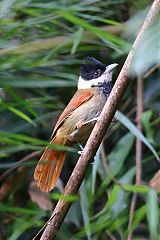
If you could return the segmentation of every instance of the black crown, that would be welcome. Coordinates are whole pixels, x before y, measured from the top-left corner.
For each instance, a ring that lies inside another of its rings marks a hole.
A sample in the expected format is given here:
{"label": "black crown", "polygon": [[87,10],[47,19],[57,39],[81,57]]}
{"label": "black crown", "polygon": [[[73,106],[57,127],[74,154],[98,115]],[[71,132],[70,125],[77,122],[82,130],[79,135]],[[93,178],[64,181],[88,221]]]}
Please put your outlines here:
{"label": "black crown", "polygon": [[94,78],[94,74],[98,69],[102,71],[101,72],[102,75],[106,68],[106,65],[102,63],[96,59],[92,57],[87,56],[87,57],[84,58],[85,63],[80,66],[80,73],[81,77],[85,80],[90,80]]}

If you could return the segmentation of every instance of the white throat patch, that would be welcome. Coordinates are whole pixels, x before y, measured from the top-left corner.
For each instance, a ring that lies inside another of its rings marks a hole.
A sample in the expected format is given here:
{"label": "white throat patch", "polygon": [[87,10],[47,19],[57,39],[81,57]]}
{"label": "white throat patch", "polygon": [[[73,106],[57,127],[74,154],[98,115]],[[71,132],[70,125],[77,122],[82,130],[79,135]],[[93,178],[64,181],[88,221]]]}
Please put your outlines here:
{"label": "white throat patch", "polygon": [[99,83],[108,82],[112,81],[112,73],[108,73],[108,69],[106,69],[106,71],[99,77],[95,79],[87,80],[85,80],[80,76],[78,80],[78,89],[84,89],[91,88],[93,85],[97,85]]}

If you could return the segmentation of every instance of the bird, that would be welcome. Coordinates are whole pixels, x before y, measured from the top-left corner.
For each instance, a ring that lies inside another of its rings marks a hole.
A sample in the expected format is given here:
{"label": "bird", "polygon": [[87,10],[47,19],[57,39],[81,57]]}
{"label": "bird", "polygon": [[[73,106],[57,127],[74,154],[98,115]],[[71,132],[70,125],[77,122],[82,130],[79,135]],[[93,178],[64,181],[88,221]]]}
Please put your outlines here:
{"label": "bird", "polygon": [[58,150],[54,148],[54,144],[58,145],[70,147],[78,143],[85,144],[97,120],[111,91],[113,87],[112,77],[115,67],[119,64],[115,63],[107,65],[92,57],[87,56],[84,60],[80,67],[80,75],[78,81],[78,88],[74,95],[60,116],[54,128],[49,145],[45,149],[35,169],[34,174],[34,178],[38,185],[38,186],[42,191],[49,192],[54,188],[59,177],[63,166],[66,154],[66,150]]}

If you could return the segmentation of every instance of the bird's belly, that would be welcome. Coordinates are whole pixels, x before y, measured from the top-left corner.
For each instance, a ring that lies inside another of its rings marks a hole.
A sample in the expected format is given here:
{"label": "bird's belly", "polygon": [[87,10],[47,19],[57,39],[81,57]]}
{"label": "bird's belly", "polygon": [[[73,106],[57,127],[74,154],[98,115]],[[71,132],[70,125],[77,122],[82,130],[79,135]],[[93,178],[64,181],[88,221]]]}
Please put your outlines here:
{"label": "bird's belly", "polygon": [[75,143],[77,142],[83,144],[85,144],[87,140],[88,139],[91,132],[96,122],[95,120],[93,121],[88,123],[84,123],[83,125],[79,127],[74,129],[74,130],[69,136],[70,141]]}
{"label": "bird's belly", "polygon": [[65,121],[61,127],[61,129],[63,133],[67,138],[71,145],[78,142],[83,143],[85,143],[87,140],[96,122],[94,119],[94,121],[90,121],[93,119],[99,117],[105,103],[106,99],[100,96],[95,102],[93,98],[93,102],[91,101],[85,103],[81,106],[76,109]]}

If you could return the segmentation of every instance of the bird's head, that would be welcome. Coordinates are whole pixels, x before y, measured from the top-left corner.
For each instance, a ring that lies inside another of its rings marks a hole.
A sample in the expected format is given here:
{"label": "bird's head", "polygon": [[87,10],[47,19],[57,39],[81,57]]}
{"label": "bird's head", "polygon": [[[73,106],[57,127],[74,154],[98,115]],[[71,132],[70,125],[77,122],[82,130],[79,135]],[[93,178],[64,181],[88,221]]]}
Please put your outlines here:
{"label": "bird's head", "polygon": [[104,64],[92,57],[86,57],[85,59],[85,63],[81,65],[80,70],[80,76],[78,82],[78,89],[81,89],[90,88],[94,86],[102,84],[105,82],[111,82],[112,80],[112,76],[114,68],[119,64],[116,63],[112,64],[108,65],[108,66]]}

